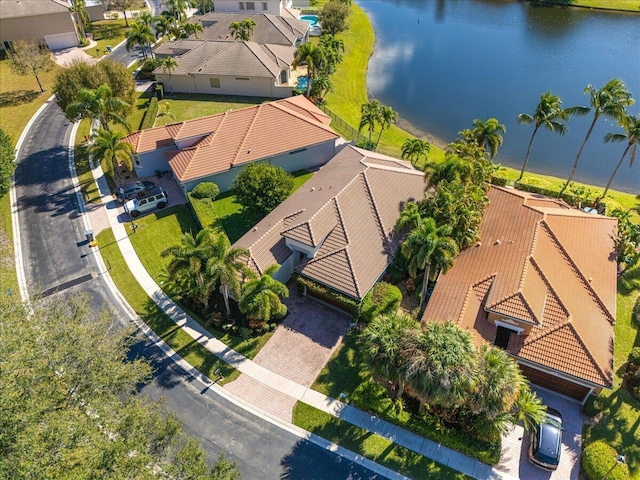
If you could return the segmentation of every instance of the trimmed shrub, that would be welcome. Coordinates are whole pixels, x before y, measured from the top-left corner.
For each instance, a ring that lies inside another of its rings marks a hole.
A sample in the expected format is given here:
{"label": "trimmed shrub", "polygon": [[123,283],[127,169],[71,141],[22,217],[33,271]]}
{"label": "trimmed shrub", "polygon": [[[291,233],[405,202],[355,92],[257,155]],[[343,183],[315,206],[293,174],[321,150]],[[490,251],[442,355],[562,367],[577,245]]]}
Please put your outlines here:
{"label": "trimmed shrub", "polygon": [[613,466],[616,465],[606,478],[609,480],[629,480],[630,478],[628,467],[625,464],[617,465],[616,452],[613,448],[602,441],[597,441],[586,446],[583,452],[582,461],[582,466],[586,475],[589,480],[601,480]]}
{"label": "trimmed shrub", "polygon": [[209,199],[198,199],[193,196],[191,192],[188,195],[189,203],[192,209],[194,215],[201,228],[212,228],[216,220],[216,217],[213,204]]}
{"label": "trimmed shrub", "polygon": [[220,192],[219,187],[215,183],[211,182],[201,182],[192,190],[191,194],[194,198],[201,199],[208,199],[212,201],[218,196]]}
{"label": "trimmed shrub", "polygon": [[164,87],[162,83],[157,83],[156,86],[155,93],[158,99],[161,100],[164,98]]}
{"label": "trimmed shrub", "polygon": [[632,315],[632,322],[635,326],[640,327],[640,295],[636,300]]}
{"label": "trimmed shrub", "polygon": [[148,106],[146,111],[141,122],[140,129],[148,129],[153,127],[157,116],[159,107],[158,98],[154,96],[150,98]]}
{"label": "trimmed shrub", "polygon": [[385,282],[378,282],[365,297],[362,303],[361,316],[364,321],[368,323],[379,315],[391,313],[397,310],[402,300],[402,292],[395,286]]}
{"label": "trimmed shrub", "polygon": [[359,309],[359,303],[352,299],[319,284],[300,276],[295,276],[296,283],[301,290],[306,286],[307,293],[341,309],[351,313],[354,317],[358,315]]}

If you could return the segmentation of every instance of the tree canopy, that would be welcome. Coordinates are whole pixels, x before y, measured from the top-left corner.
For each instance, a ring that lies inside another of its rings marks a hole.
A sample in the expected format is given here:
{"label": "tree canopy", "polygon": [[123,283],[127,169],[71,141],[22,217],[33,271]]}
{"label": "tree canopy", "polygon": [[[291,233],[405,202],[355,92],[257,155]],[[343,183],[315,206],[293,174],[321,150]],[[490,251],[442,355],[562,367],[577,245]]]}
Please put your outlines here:
{"label": "tree canopy", "polygon": [[271,211],[289,196],[294,187],[293,178],[281,168],[263,163],[252,163],[243,169],[233,182],[232,191],[236,198],[236,202],[240,204],[247,213],[256,218],[261,218]]}
{"label": "tree canopy", "polygon": [[51,52],[47,49],[41,49],[34,40],[30,42],[22,40],[19,40],[13,43],[13,48],[8,54],[8,63],[11,70],[15,73],[22,76],[31,74],[35,77],[41,92],[45,92],[39,78],[39,74],[53,69],[54,63],[51,57]]}
{"label": "tree canopy", "polygon": [[331,0],[325,3],[318,16],[322,27],[323,33],[333,35],[335,35],[347,29],[347,21],[350,11],[350,3],[338,0]]}

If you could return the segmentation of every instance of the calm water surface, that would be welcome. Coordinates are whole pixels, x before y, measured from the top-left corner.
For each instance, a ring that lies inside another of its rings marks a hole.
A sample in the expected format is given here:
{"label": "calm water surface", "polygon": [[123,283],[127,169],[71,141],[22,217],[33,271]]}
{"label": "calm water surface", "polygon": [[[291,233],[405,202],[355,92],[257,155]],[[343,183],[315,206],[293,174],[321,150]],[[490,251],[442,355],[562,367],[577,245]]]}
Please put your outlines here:
{"label": "calm water surface", "polygon": [[[640,15],[600,12],[583,9],[533,6],[528,2],[504,0],[357,0],[372,21],[376,35],[375,50],[370,62],[367,79],[369,95],[399,112],[402,126],[442,144],[451,142],[460,130],[470,127],[473,119],[495,117],[507,126],[504,143],[495,161],[516,168],[521,167],[533,126],[519,125],[515,119],[520,112],[533,113],[542,93],[549,90],[563,98],[563,106],[588,105],[589,97],[582,92],[589,82],[599,88],[611,78],[621,78],[636,100],[640,102]],[[569,132],[563,137],[539,130],[533,145],[529,165],[530,170],[566,178],[592,117],[573,117],[568,122]],[[581,157],[576,180],[603,186],[624,149],[624,143],[604,144],[603,138],[606,133],[619,130],[615,123],[601,117]],[[614,186],[621,190],[640,193],[640,159],[629,169],[628,159],[617,175]],[[637,103],[629,111],[635,114],[640,111]]]}

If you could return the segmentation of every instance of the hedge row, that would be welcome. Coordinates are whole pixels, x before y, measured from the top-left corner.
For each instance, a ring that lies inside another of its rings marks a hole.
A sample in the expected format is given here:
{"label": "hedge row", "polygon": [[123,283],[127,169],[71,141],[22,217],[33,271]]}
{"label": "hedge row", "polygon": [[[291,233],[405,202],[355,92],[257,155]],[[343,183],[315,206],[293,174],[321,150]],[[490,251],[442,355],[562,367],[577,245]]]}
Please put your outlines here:
{"label": "hedge row", "polygon": [[[615,450],[603,441],[597,441],[586,446],[583,453],[582,460],[582,466],[586,475],[589,480],[600,480],[606,476],[607,480],[629,480],[630,476],[628,468],[626,464],[618,464]],[[609,470],[613,467],[613,470]]]}
{"label": "hedge row", "polygon": [[328,303],[344,310],[350,313],[356,318],[359,314],[359,303],[355,300],[341,294],[303,277],[296,275],[295,280],[300,289],[306,287],[308,293]]}
{"label": "hedge row", "polygon": [[192,192],[188,193],[189,204],[194,215],[201,228],[207,228],[212,227],[216,219],[213,203],[210,199],[198,199],[193,196]]}
{"label": "hedge row", "polygon": [[145,113],[141,122],[140,129],[148,129],[153,127],[158,113],[159,104],[157,96],[154,96],[150,98],[147,109]]}

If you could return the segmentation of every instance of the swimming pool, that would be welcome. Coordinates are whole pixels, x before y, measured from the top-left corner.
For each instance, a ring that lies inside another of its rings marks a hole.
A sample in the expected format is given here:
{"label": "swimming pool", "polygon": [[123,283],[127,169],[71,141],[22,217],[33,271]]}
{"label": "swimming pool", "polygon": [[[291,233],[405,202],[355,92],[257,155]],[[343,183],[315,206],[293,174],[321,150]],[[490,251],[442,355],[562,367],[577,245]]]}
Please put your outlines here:
{"label": "swimming pool", "polygon": [[318,22],[318,16],[314,15],[304,15],[300,17],[300,19],[309,23],[313,26],[317,24]]}
{"label": "swimming pool", "polygon": [[306,91],[308,83],[308,78],[305,76],[301,76],[303,77],[298,77],[298,79],[297,88],[301,90]]}

